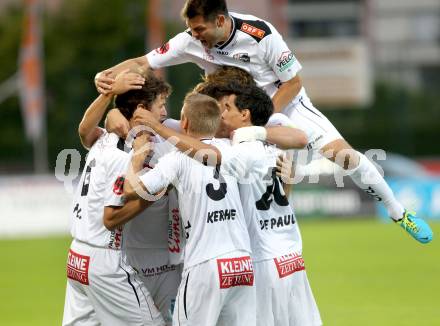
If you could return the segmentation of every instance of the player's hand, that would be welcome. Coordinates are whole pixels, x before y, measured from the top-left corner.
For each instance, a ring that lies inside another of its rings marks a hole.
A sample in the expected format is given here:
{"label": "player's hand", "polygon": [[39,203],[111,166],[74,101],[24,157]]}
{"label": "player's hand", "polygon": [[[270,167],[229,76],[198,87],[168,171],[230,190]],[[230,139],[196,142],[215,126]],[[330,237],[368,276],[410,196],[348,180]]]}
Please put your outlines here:
{"label": "player's hand", "polygon": [[161,123],[157,119],[150,111],[146,110],[136,110],[133,116],[135,126],[136,125],[143,125],[154,129],[155,127]]}
{"label": "player's hand", "polygon": [[280,155],[278,156],[276,164],[277,164],[276,169],[276,175],[281,178],[282,182],[288,184],[292,184],[293,182],[292,181],[295,175],[295,163],[294,163],[292,155],[289,155],[285,153],[285,154]]}
{"label": "player's hand", "polygon": [[96,74],[94,80],[95,86],[97,90],[100,94],[107,95],[111,94],[112,86],[113,82],[114,84],[114,78],[110,76],[112,75],[112,71],[110,70],[105,70]]}
{"label": "player's hand", "polygon": [[141,74],[129,72],[131,69],[126,69],[117,75],[111,87],[111,93],[114,95],[118,95],[126,92],[130,90],[141,89],[145,82],[145,78],[140,75]]}
{"label": "player's hand", "polygon": [[118,109],[113,109],[108,112],[105,122],[105,126],[106,130],[110,133],[115,133],[120,137],[125,139],[127,136],[130,129],[129,123],[126,119],[121,113]]}
{"label": "player's hand", "polygon": [[261,140],[264,141],[266,140],[267,132],[265,128],[264,127],[256,126],[248,126],[250,127],[245,127],[239,128],[233,131],[232,136],[232,144],[238,144],[242,142],[251,141]]}
{"label": "player's hand", "polygon": [[134,151],[134,155],[140,155],[144,157],[146,157],[150,152],[153,148],[154,143],[152,142],[152,138],[151,134],[145,131],[142,131],[137,134],[135,139],[133,141],[132,147]]}

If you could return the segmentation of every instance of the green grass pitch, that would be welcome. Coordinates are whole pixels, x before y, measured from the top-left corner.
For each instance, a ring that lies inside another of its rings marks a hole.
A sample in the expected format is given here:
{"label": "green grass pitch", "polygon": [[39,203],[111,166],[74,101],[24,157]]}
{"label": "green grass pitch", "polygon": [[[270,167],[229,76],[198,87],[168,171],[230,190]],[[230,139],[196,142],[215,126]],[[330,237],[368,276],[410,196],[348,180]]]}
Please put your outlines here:
{"label": "green grass pitch", "polygon": [[[384,224],[372,219],[356,220],[328,220],[300,221],[304,244],[304,256],[309,278],[325,325],[334,326],[404,326],[408,325],[430,326],[440,325],[440,239],[434,238],[433,244],[425,245],[418,244],[394,224]],[[0,324],[9,326],[18,325],[60,325],[63,311],[65,284],[65,265],[67,250],[71,240],[67,237],[25,240],[0,240],[0,260],[2,264],[0,271]],[[440,224],[431,223],[434,228],[435,237],[440,235]]]}

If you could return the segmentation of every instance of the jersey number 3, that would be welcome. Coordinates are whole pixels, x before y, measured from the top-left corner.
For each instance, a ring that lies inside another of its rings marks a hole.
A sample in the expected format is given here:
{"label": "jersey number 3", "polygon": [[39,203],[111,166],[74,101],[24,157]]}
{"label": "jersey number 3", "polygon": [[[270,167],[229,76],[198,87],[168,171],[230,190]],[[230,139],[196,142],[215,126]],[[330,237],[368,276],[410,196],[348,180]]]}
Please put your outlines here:
{"label": "jersey number 3", "polygon": [[214,176],[213,174],[214,179],[218,180],[219,184],[219,188],[218,189],[214,189],[214,187],[213,183],[211,183],[207,184],[206,189],[207,194],[209,198],[215,201],[219,201],[226,197],[225,196],[227,192],[227,185],[224,179],[221,175],[219,171],[221,166],[217,165],[214,170]]}

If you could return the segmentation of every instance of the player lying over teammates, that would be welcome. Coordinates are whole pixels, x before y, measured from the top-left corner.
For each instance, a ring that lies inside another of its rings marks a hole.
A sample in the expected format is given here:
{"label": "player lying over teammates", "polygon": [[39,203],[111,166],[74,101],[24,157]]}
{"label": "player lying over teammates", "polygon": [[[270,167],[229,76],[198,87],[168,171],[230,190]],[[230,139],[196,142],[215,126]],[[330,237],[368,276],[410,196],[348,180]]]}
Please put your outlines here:
{"label": "player lying over teammates", "polygon": [[[141,200],[130,201],[124,206],[123,193],[123,177],[131,157],[124,149],[124,140],[113,134],[97,127],[114,94],[119,94],[133,88],[132,81],[139,77],[124,73],[118,76],[112,95],[100,95],[88,108],[80,125],[79,131],[83,144],[90,148],[83,173],[74,197],[71,232],[73,239],[68,255],[67,270],[68,278],[63,320],[63,325],[165,325],[166,312],[171,309],[171,301],[175,299],[177,284],[181,281],[177,267],[169,265],[167,245],[168,201],[166,197],[154,203]],[[149,109],[154,118],[158,120],[165,115],[164,102],[170,91],[169,85],[151,75],[141,90],[132,90],[117,97],[116,102],[125,118],[133,125],[132,113],[133,109]],[[152,275],[143,275],[137,272],[147,268],[153,270]],[[162,315],[153,301],[152,292],[158,308],[163,306]],[[138,219],[123,225],[138,214]],[[133,104],[133,94],[137,102]],[[147,206],[147,210],[141,213]]]}
{"label": "player lying over teammates", "polygon": [[432,232],[428,224],[405,209],[395,197],[392,191],[375,167],[362,153],[356,151],[347,143],[329,120],[318,110],[313,105],[306,93],[298,74],[302,67],[279,33],[272,24],[255,16],[229,12],[225,0],[187,0],[181,14],[189,29],[178,34],[161,47],[151,51],[147,55],[125,61],[107,71],[97,74],[95,81],[98,91],[103,94],[111,91],[115,74],[127,68],[143,72],[151,68],[155,69],[188,62],[192,62],[204,69],[207,74],[212,73],[220,66],[225,65],[240,67],[251,74],[259,87],[263,88],[272,98],[275,112],[281,112],[291,119],[294,124],[305,131],[308,141],[307,149],[314,158],[323,156],[335,162],[348,172],[355,184],[385,205],[390,217],[419,242],[428,244],[432,239]]}
{"label": "player lying over teammates", "polygon": [[[302,242],[294,212],[285,195],[279,178],[275,176],[276,162],[279,152],[274,148],[260,141],[245,142],[229,147],[227,139],[222,142],[211,137],[215,134],[197,133],[194,129],[204,126],[205,113],[201,109],[195,110],[186,103],[195,95],[189,95],[182,111],[181,126],[187,135],[181,135],[153,120],[148,112],[136,112],[136,121],[144,123],[164,137],[177,136],[180,141],[175,145],[190,155],[212,164],[211,172],[218,181],[214,188],[210,185],[206,186],[207,194],[211,190],[213,195],[206,198],[208,203],[214,203],[228,193],[230,176],[234,177],[239,184],[241,202],[251,242],[253,264],[257,297],[256,304],[257,325],[321,325],[320,316],[307,279],[302,252]],[[264,126],[273,112],[272,100],[259,88],[254,86],[244,88],[234,84],[225,87],[208,84],[197,87],[199,91],[214,94],[224,94],[219,100],[223,107],[222,120],[228,130],[251,126]],[[185,179],[188,163],[182,164],[181,159],[201,169],[200,165],[181,154],[174,152],[163,157],[154,169],[139,177],[145,191],[154,193],[169,183],[174,183],[179,193],[179,204],[189,203],[193,209],[196,202],[188,202],[184,196],[191,192],[187,185],[193,181],[198,191],[205,188],[205,184],[200,184],[195,171],[190,181]],[[181,208],[182,217],[185,225],[188,218],[199,212],[197,221],[206,228],[229,221],[226,214],[218,214],[213,210],[201,210],[196,203],[196,210],[190,209],[185,211]],[[187,311],[184,316],[174,315],[182,325],[200,325],[196,321],[199,302],[189,302],[185,308],[185,303],[178,300],[178,309]],[[205,308],[211,300],[212,292],[222,287],[223,276],[219,268],[216,277],[217,282],[210,285],[211,293],[203,297]],[[235,314],[244,314],[243,307],[235,305]],[[191,266],[184,266],[184,275],[193,273]],[[199,153],[207,154],[209,149],[214,156],[207,158]],[[133,162],[135,172],[140,170],[139,163]],[[217,322],[223,325],[221,313]],[[226,325],[245,325],[231,322]],[[216,167],[217,160],[221,160],[221,165]],[[192,240],[190,234],[187,244]],[[201,141],[209,136],[210,140]],[[194,291],[201,292],[195,287]]]}

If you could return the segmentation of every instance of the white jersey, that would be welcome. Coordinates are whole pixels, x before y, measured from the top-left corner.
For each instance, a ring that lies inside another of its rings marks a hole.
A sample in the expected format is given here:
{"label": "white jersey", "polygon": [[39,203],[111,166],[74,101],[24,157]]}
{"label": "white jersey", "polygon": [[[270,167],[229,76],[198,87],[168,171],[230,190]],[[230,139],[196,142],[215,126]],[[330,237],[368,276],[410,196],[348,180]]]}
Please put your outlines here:
{"label": "white jersey", "polygon": [[[296,76],[302,67],[277,30],[268,22],[254,16],[235,13],[229,13],[232,20],[232,33],[226,42],[211,49],[206,49],[197,39],[193,38],[189,30],[178,34],[161,47],[150,52],[146,56],[150,65],[153,69],[189,62],[195,63],[208,74],[216,70],[219,65],[235,66],[244,69],[253,76],[258,86],[264,89],[269,96],[273,96],[282,82],[286,82]],[[302,96],[306,97],[303,87],[293,102],[298,102]]]}
{"label": "white jersey", "polygon": [[252,258],[255,262],[273,258],[293,252],[302,253],[302,242],[294,211],[286,197],[280,181],[276,174],[276,159],[279,153],[273,146],[269,146],[259,141],[245,142],[233,146],[231,151],[222,153],[222,163],[221,174],[235,176],[239,181],[240,195],[248,225],[253,254]]}
{"label": "white jersey", "polygon": [[[157,193],[171,183],[176,187],[179,195],[179,204],[181,216],[186,235],[186,241],[184,257],[184,266],[187,268],[232,251],[241,250],[250,252],[250,243],[239,195],[237,182],[233,177],[227,176],[223,179],[216,168],[205,166],[198,162],[177,151],[173,151],[161,158],[155,167],[140,178],[150,193]],[[216,139],[204,141],[223,148],[224,143]]]}
{"label": "white jersey", "polygon": [[122,177],[126,170],[127,158],[128,154],[121,149],[121,143],[117,135],[104,132],[91,148],[88,154],[84,170],[74,196],[72,215],[71,235],[75,239],[93,246],[115,249],[120,249],[122,244],[122,228],[118,228],[114,231],[110,231],[106,229],[103,223],[104,206],[120,206],[123,181]]}
{"label": "white jersey", "polygon": [[[168,195],[165,195],[146,209],[133,219],[128,222],[124,227],[124,248],[134,248],[163,249],[168,248],[168,231],[169,215],[170,213]],[[153,138],[154,144],[153,150],[147,158],[143,168],[150,169],[157,163],[159,158],[171,150],[171,145],[165,142],[159,137],[157,136]]]}

